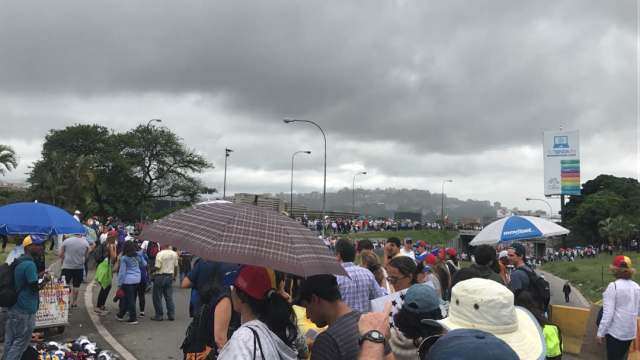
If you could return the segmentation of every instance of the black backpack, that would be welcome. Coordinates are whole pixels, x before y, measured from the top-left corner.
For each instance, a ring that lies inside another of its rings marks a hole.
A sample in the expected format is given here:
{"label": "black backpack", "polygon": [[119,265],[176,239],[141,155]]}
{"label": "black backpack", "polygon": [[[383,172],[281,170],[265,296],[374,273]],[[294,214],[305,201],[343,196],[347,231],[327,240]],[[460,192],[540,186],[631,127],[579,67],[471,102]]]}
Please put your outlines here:
{"label": "black backpack", "polygon": [[[184,354],[196,354],[204,351],[207,345],[215,348],[215,344],[213,341],[213,312],[214,310],[210,304],[203,304],[195,315],[187,328],[183,342],[180,348],[182,349]],[[210,353],[211,358],[215,358],[216,353],[215,349]]]}
{"label": "black backpack", "polygon": [[542,310],[547,311],[550,301],[551,297],[550,284],[545,279],[540,276],[534,271],[526,267],[520,268],[527,273],[529,280],[529,286],[527,290],[532,296],[535,301],[540,305]]}
{"label": "black backpack", "polygon": [[98,265],[106,258],[107,251],[106,246],[106,242],[104,242],[97,246],[93,254],[95,260]]}
{"label": "black backpack", "polygon": [[10,266],[5,263],[0,266],[0,307],[4,307],[8,308],[11,307],[17,303],[18,293],[18,289],[16,289],[15,284],[14,278],[15,268],[23,261],[19,259],[15,259]]}

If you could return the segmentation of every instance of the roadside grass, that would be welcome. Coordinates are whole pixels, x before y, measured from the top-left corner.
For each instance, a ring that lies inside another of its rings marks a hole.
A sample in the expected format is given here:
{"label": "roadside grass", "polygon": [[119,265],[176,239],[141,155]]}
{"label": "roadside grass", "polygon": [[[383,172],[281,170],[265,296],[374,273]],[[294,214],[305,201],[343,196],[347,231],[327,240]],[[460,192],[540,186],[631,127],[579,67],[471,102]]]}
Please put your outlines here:
{"label": "roadside grass", "polygon": [[[47,266],[58,260],[58,255],[54,252],[56,251],[49,251],[49,243],[46,243],[45,250],[45,262]],[[0,252],[0,264],[5,262],[6,258],[13,249],[14,249],[15,245],[10,243],[11,244],[8,244],[4,252]]]}
{"label": "roadside grass", "polygon": [[349,234],[348,237],[353,240],[374,239],[386,239],[392,237],[396,237],[402,240],[405,238],[409,237],[413,239],[414,243],[419,240],[423,240],[432,245],[441,245],[445,244],[447,240],[454,238],[457,234],[457,232],[451,231],[445,231],[445,232],[434,230],[408,230],[406,231],[389,231],[367,232],[362,232]]}
{"label": "roadside grass", "polygon": [[[610,281],[613,281],[613,276],[609,270],[609,266],[612,262],[614,256],[600,254],[598,257],[589,259],[587,258],[582,259],[578,258],[573,262],[564,261],[549,263],[542,266],[542,270],[547,271],[563,279],[569,280],[573,285],[577,287],[586,298],[592,302],[599,302],[602,298],[602,293]],[[640,264],[640,254],[628,252],[624,254],[630,257],[635,268],[638,269],[638,264]]]}

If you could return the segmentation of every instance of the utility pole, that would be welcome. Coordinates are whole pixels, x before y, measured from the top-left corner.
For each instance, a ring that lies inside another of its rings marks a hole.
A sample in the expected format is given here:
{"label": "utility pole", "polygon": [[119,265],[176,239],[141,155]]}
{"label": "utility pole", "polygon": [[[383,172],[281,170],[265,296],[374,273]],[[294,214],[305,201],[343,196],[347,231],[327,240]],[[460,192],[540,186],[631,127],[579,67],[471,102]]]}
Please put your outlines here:
{"label": "utility pole", "polygon": [[233,150],[229,149],[230,148],[225,148],[225,156],[224,175],[223,194],[223,200],[225,200],[226,196],[226,188],[227,168],[227,160]]}

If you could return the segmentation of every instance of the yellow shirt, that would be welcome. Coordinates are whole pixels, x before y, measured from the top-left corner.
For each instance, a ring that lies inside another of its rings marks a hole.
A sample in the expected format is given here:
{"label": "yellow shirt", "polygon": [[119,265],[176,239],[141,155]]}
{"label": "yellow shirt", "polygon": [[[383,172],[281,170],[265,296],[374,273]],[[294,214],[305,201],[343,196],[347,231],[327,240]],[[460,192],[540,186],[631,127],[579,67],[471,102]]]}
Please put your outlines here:
{"label": "yellow shirt", "polygon": [[167,274],[174,275],[175,268],[178,266],[178,255],[172,250],[168,249],[164,249],[159,252],[156,256],[155,262],[156,274]]}

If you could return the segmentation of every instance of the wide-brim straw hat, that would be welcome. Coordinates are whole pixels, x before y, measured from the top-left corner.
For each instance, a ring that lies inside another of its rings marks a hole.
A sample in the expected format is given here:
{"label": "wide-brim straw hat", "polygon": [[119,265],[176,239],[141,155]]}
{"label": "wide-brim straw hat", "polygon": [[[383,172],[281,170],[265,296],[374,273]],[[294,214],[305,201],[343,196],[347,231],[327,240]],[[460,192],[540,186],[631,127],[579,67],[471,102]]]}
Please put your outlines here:
{"label": "wide-brim straw hat", "polygon": [[537,321],[529,311],[521,307],[514,306],[514,295],[509,289],[495,281],[479,278],[474,278],[458,283],[453,287],[448,317],[439,322],[449,330],[460,329],[479,329],[490,333],[506,342],[518,355],[523,360],[545,359],[546,347],[542,331]]}

